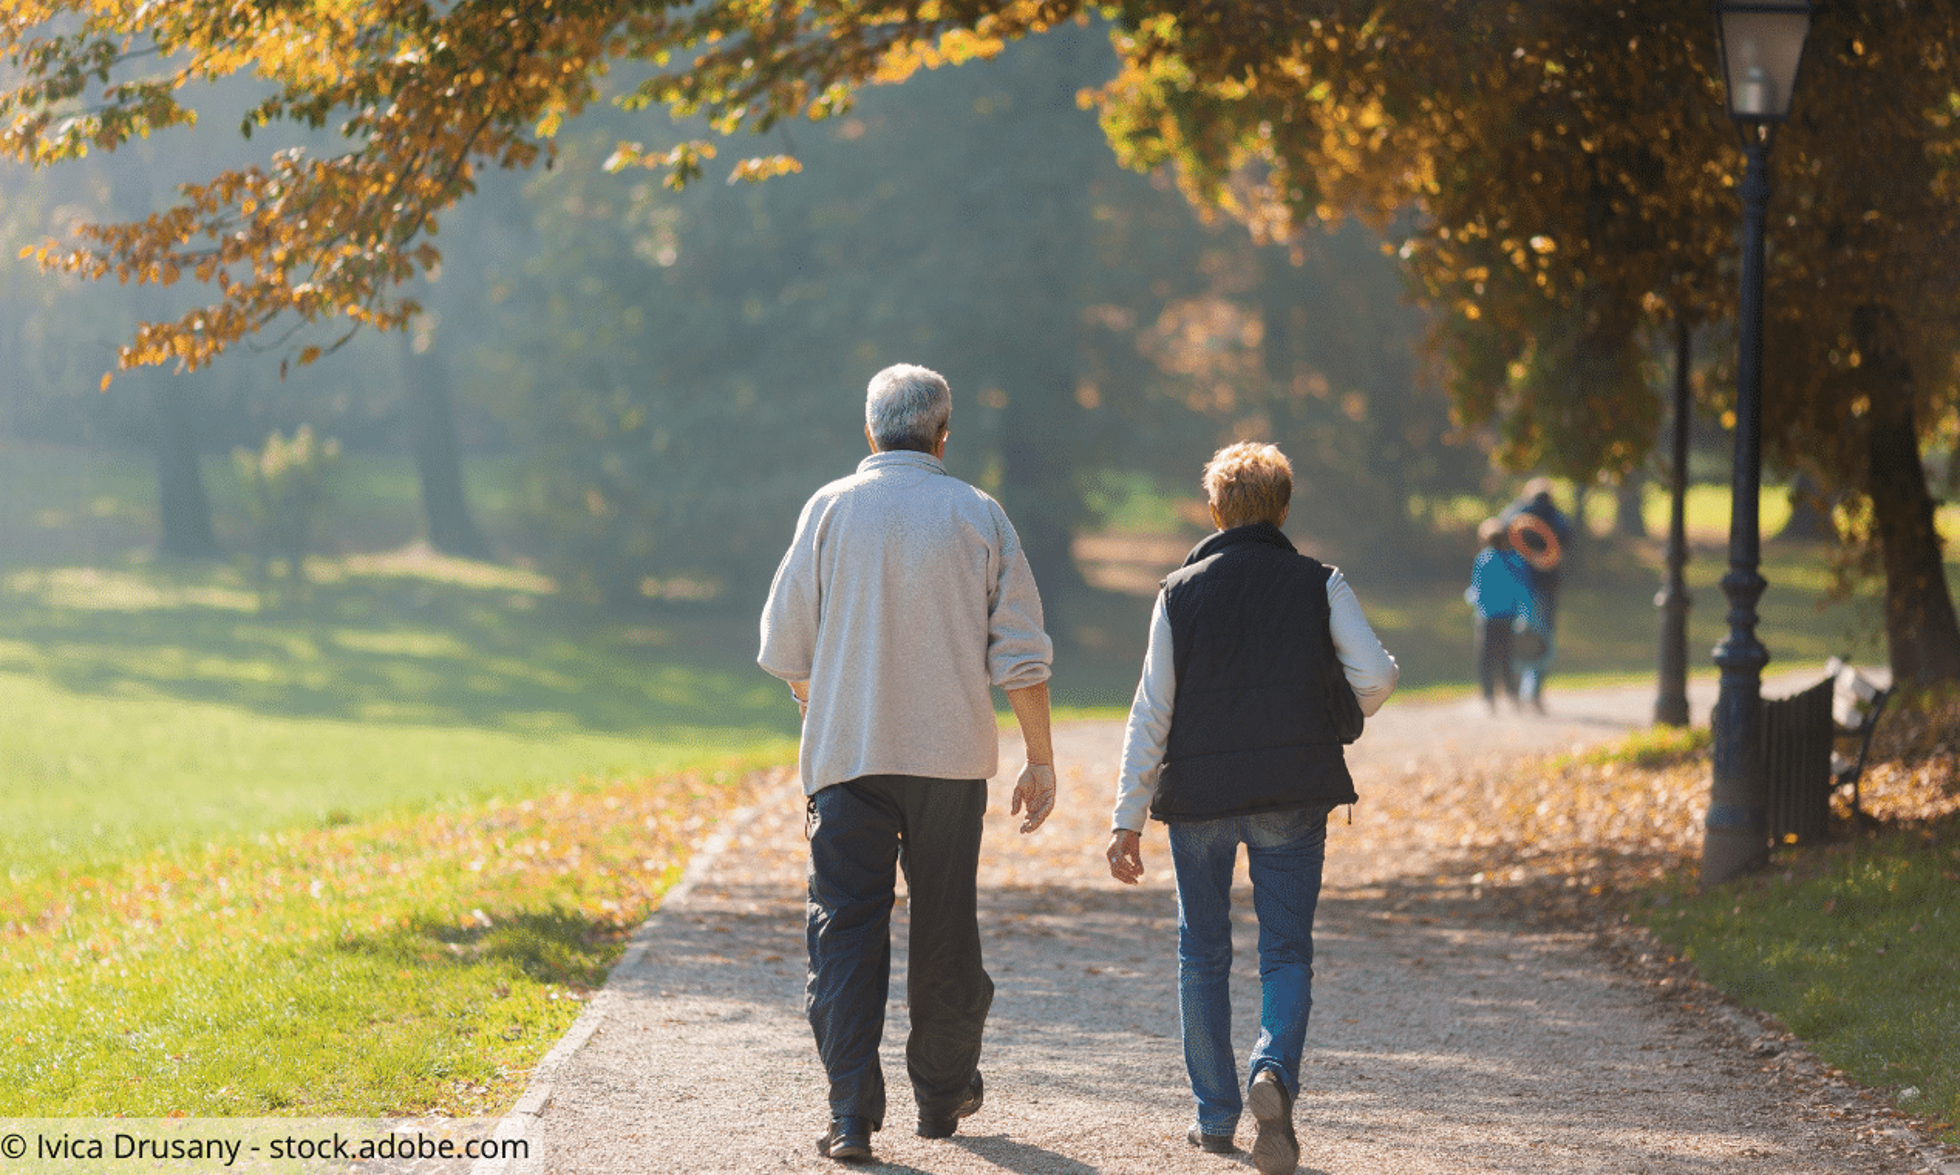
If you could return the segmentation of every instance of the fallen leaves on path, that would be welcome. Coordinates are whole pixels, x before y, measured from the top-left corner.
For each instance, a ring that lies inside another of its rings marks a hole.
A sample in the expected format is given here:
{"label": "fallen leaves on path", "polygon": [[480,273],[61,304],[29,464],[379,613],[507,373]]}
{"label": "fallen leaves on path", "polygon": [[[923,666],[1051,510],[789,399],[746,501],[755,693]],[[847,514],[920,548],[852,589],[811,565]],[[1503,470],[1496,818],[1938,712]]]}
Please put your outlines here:
{"label": "fallen leaves on path", "polygon": [[[1381,781],[1364,796],[1371,823],[1396,831],[1377,850],[1422,862],[1419,871],[1463,897],[1492,897],[1506,913],[1570,924],[1595,923],[1617,911],[1617,898],[1672,876],[1692,876],[1698,864],[1711,779],[1706,733],[1654,731],[1590,753],[1471,761],[1446,770],[1406,773],[1397,781]],[[1848,790],[1833,797],[1832,841],[1838,844],[1862,831],[1918,826],[1960,818],[1960,696],[1889,709],[1878,729],[1859,792],[1862,821],[1851,819]],[[1809,849],[1785,851],[1802,857]]]}

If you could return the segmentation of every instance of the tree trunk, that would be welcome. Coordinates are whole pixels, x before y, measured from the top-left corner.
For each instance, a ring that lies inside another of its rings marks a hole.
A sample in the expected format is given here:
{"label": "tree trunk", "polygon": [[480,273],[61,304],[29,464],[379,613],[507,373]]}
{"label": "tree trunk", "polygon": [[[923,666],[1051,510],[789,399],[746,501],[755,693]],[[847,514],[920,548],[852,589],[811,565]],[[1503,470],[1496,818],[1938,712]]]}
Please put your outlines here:
{"label": "tree trunk", "polygon": [[992,340],[994,382],[1008,395],[1001,422],[999,499],[1020,537],[1041,591],[1048,631],[1060,647],[1073,644],[1086,581],[1074,559],[1073,538],[1084,513],[1080,476],[1084,468],[1085,409],[1079,404],[1082,288],[1093,221],[1081,160],[1102,141],[1093,117],[1075,107],[1075,94],[1094,75],[1089,67],[1107,47],[1091,30],[1065,26],[1053,34],[1017,47],[1025,73],[1022,92],[994,129],[1030,160],[1010,187],[996,187],[981,200],[983,223],[1000,226],[991,246],[1002,289],[1011,289],[1022,310],[1010,318],[1010,335]]}
{"label": "tree trunk", "polygon": [[404,339],[403,366],[409,435],[420,483],[426,540],[438,551],[458,557],[486,560],[492,558],[492,550],[474,521],[468,503],[461,472],[450,385],[446,368],[433,353],[414,354],[412,343]]}
{"label": "tree trunk", "polygon": [[[194,385],[153,367],[136,376],[148,384],[156,423],[153,442],[158,474],[159,553],[166,556],[195,559],[219,558],[222,554],[213,531],[209,499],[202,480],[200,457],[187,400]],[[112,205],[118,213],[134,218],[151,213],[149,173],[143,168],[122,167],[111,169]],[[135,310],[146,319],[168,319],[154,290],[139,291],[134,300]]]}
{"label": "tree trunk", "polygon": [[1038,361],[1018,364],[1012,370],[1021,377],[1009,383],[1001,449],[1002,475],[1000,499],[1020,537],[1041,589],[1051,633],[1059,637],[1064,613],[1086,585],[1071,550],[1080,512],[1080,491],[1075,482],[1074,446],[1056,443],[1058,438],[1076,438],[1082,431],[1073,397],[1075,371],[1057,359],[1046,371]]}
{"label": "tree trunk", "polygon": [[1869,463],[1866,490],[1871,497],[1885,575],[1885,626],[1893,680],[1922,687],[1941,682],[1960,682],[1960,626],[1945,576],[1941,540],[1920,454],[1909,385],[1871,397],[1868,443]]}
{"label": "tree trunk", "polygon": [[185,397],[189,394],[188,384],[155,371],[144,373],[150,387],[156,422],[154,438],[158,482],[159,554],[190,559],[213,559],[223,555],[213,531],[210,503],[202,479],[201,462]]}

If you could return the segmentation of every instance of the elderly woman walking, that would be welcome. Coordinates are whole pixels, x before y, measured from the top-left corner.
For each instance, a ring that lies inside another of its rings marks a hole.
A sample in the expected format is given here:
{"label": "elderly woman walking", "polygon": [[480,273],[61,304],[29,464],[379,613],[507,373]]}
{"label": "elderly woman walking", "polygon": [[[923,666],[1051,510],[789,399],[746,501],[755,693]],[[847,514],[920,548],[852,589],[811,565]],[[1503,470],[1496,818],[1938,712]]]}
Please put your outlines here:
{"label": "elderly woman walking", "polygon": [[[1182,1042],[1198,1112],[1187,1140],[1207,1152],[1232,1154],[1242,1108],[1250,1109],[1257,1125],[1252,1160],[1263,1175],[1291,1173],[1300,1156],[1292,1118],[1312,997],[1312,929],[1321,884],[1327,820],[1331,808],[1357,799],[1342,750],[1359,716],[1376,712],[1395,687],[1399,673],[1339,571],[1298,552],[1282,532],[1293,488],[1290,463],[1274,445],[1242,442],[1220,450],[1206,467],[1203,482],[1216,531],[1165,582],[1155,605],[1144,668],[1129,716],[1107,859],[1113,878],[1134,885],[1143,873],[1140,838],[1146,814],[1167,824],[1179,906],[1179,983]],[[1246,846],[1258,925],[1262,1000],[1261,1030],[1241,1086],[1230,1029],[1230,892],[1239,844]]]}

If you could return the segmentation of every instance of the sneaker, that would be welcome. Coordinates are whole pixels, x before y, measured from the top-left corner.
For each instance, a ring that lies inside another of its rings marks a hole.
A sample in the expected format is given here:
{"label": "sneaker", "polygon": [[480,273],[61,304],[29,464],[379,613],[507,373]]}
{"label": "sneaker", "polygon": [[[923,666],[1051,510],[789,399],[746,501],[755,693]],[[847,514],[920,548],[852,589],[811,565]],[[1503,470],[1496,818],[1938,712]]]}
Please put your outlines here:
{"label": "sneaker", "polygon": [[1218,1154],[1235,1154],[1239,1152],[1232,1135],[1219,1135],[1204,1133],[1199,1126],[1193,1125],[1187,1133],[1187,1141],[1193,1146],[1207,1153]]}
{"label": "sneaker", "polygon": [[847,1116],[833,1119],[827,1133],[819,1138],[816,1148],[821,1156],[840,1161],[863,1161],[872,1158],[870,1139],[872,1131],[869,1121],[863,1117]]}
{"label": "sneaker", "polygon": [[984,1084],[980,1073],[976,1070],[972,1076],[967,1095],[950,1115],[929,1117],[921,1114],[917,1130],[919,1138],[937,1139],[950,1137],[956,1132],[959,1120],[971,1116],[979,1111],[984,1103]]}
{"label": "sneaker", "polygon": [[1298,1165],[1299,1151],[1292,1119],[1292,1099],[1272,1068],[1262,1068],[1251,1083],[1246,1104],[1256,1120],[1257,1132],[1251,1154],[1254,1165],[1262,1175],[1292,1175]]}

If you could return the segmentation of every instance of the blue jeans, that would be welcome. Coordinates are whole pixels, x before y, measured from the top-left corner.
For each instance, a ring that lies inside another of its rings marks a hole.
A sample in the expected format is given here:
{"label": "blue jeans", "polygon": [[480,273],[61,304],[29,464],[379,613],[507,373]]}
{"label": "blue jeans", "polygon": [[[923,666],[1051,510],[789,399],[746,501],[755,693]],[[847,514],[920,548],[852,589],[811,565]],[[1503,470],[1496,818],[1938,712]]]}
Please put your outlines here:
{"label": "blue jeans", "polygon": [[[1302,1052],[1312,1001],[1312,930],[1322,879],[1328,806],[1168,825],[1179,904],[1179,986],[1182,1040],[1202,1132],[1229,1136],[1236,1129],[1242,1110],[1242,1091],[1261,1068],[1274,1068],[1291,1095],[1297,1095]],[[1242,1083],[1237,1074],[1232,1043],[1229,980],[1233,951],[1230,918],[1230,891],[1239,844],[1246,844],[1258,926],[1262,1001],[1261,1032]]]}

